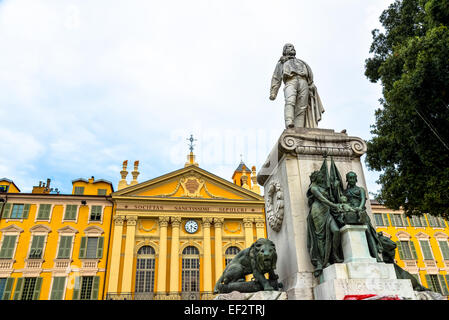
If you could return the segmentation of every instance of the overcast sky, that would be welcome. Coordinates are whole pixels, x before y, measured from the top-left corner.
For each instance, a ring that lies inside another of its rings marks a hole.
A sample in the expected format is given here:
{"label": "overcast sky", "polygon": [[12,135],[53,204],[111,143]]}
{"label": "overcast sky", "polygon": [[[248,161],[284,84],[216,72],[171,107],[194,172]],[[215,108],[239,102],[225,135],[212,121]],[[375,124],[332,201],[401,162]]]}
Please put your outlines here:
{"label": "overcast sky", "polygon": [[[305,60],[311,66],[325,110],[319,127],[339,131],[346,128],[349,135],[370,139],[370,130],[381,93],[380,85],[371,83],[364,75],[364,60],[370,56],[371,30],[380,27],[379,16],[393,0],[317,0],[275,1],[213,0],[193,1],[35,0],[0,0],[0,111],[2,138],[0,142],[0,176],[13,180],[22,192],[28,192],[41,181],[52,178],[52,186],[60,189],[61,193],[71,193],[71,181],[77,178],[105,179],[112,182],[116,191],[122,162],[129,159],[128,171],[132,171],[132,162],[140,160],[139,183],[183,167],[189,150],[187,139],[192,133],[196,139],[195,153],[200,167],[229,180],[241,159],[249,166],[260,168],[284,128],[282,90],[275,101],[268,100],[271,77],[285,42],[295,44],[298,58]],[[376,193],[378,173],[365,170],[368,191]]]}

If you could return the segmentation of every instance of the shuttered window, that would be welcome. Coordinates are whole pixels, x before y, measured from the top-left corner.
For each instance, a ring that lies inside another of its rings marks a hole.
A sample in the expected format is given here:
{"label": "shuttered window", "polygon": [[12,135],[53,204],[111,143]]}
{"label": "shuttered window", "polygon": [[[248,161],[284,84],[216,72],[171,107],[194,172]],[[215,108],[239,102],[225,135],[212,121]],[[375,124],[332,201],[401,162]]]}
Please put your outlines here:
{"label": "shuttered window", "polygon": [[14,300],[39,300],[43,277],[32,278],[26,277],[28,278],[18,278],[18,279],[14,294]]}
{"label": "shuttered window", "polygon": [[102,210],[102,206],[93,205],[91,208],[90,221],[101,221]]}
{"label": "shuttered window", "polygon": [[28,218],[29,211],[30,207],[30,204],[14,204],[7,203],[5,206],[3,213],[2,218],[17,219],[24,219]]}
{"label": "shuttered window", "polygon": [[37,217],[38,220],[48,220],[50,216],[51,206],[51,204],[40,204],[39,207],[39,209]]}
{"label": "shuttered window", "polygon": [[5,278],[5,285],[2,292],[1,291],[0,298],[2,300],[9,300],[11,299],[11,295],[14,282],[15,279],[11,277],[9,278]]}
{"label": "shuttered window", "polygon": [[443,241],[438,241],[444,260],[449,260],[449,248],[448,241],[446,240],[441,240]]}
{"label": "shuttered window", "polygon": [[74,194],[77,195],[83,195],[84,193],[84,187],[75,187]]}
{"label": "shuttered window", "polygon": [[33,259],[41,259],[43,256],[43,250],[45,238],[45,236],[41,235],[39,236],[33,236],[32,239],[31,247],[28,258]]}
{"label": "shuttered window", "polygon": [[82,237],[81,240],[79,258],[92,259],[101,259],[103,255],[103,249],[104,237]]}
{"label": "shuttered window", "polygon": [[107,192],[107,189],[98,189],[97,191],[97,195],[105,196]]}
{"label": "shuttered window", "polygon": [[98,300],[99,291],[100,277],[98,276],[83,276],[81,277],[76,277],[75,282],[75,287],[73,291],[73,295],[72,300]]}
{"label": "shuttered window", "polygon": [[6,258],[10,259],[13,258],[13,255],[16,243],[17,236],[15,235],[5,235],[3,239],[2,246],[0,250],[0,258]]}
{"label": "shuttered window", "polygon": [[401,260],[416,260],[417,258],[416,250],[414,245],[412,241],[397,241],[397,246],[399,254]]}
{"label": "shuttered window", "polygon": [[53,280],[52,290],[51,293],[50,300],[62,300],[64,296],[65,288],[66,277],[54,277]]}
{"label": "shuttered window", "polygon": [[60,239],[58,253],[57,258],[60,259],[66,259],[70,258],[71,255],[72,243],[73,236],[61,236]]}
{"label": "shuttered window", "polygon": [[66,208],[64,216],[64,220],[76,220],[78,208],[78,205],[66,205]]}
{"label": "shuttered window", "polygon": [[430,245],[428,240],[420,240],[419,242],[422,250],[423,256],[425,260],[434,260]]}

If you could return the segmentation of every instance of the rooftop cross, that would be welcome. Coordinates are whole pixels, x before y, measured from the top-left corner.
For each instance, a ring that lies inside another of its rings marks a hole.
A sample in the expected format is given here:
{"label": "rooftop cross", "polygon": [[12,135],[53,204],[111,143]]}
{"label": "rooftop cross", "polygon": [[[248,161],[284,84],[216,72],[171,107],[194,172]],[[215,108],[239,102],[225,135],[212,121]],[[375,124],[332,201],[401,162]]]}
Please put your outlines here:
{"label": "rooftop cross", "polygon": [[192,133],[190,137],[191,138],[185,139],[189,141],[190,141],[189,148],[191,153],[192,151],[193,153],[193,149],[195,145],[192,143],[195,141],[197,141],[197,139],[194,139]]}

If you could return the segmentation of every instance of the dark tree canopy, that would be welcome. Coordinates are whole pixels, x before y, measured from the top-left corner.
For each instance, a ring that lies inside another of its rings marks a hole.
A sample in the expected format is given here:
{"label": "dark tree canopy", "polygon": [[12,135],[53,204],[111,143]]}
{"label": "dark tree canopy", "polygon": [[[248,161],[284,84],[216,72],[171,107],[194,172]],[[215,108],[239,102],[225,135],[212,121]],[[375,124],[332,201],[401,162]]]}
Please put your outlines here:
{"label": "dark tree canopy", "polygon": [[374,55],[365,62],[365,74],[372,83],[380,81],[383,88],[383,97],[380,101],[382,106],[375,112],[376,120],[371,131],[373,138],[369,141],[366,161],[368,168],[382,172],[378,181],[381,185],[380,193],[376,197],[380,202],[393,209],[403,208],[408,215],[428,213],[449,218],[449,24],[449,0],[397,0],[382,13],[380,19],[385,31],[372,30],[373,40],[370,51]]}

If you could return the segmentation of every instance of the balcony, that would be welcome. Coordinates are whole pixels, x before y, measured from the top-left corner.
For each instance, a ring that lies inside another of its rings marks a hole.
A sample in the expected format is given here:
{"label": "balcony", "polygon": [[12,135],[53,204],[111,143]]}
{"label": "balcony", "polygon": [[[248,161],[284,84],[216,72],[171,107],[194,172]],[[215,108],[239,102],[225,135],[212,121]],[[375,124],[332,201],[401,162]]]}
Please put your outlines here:
{"label": "balcony", "polygon": [[106,300],[212,300],[215,296],[210,292],[179,292],[175,294],[165,294],[150,292],[145,292],[141,293],[137,292],[133,292],[131,293],[107,293]]}

